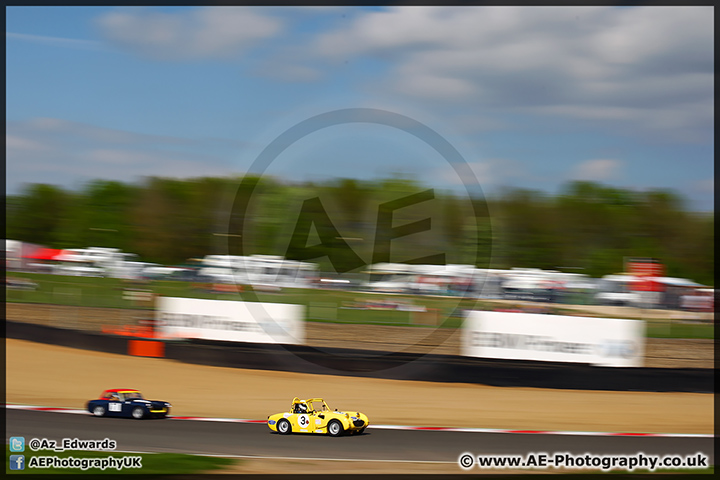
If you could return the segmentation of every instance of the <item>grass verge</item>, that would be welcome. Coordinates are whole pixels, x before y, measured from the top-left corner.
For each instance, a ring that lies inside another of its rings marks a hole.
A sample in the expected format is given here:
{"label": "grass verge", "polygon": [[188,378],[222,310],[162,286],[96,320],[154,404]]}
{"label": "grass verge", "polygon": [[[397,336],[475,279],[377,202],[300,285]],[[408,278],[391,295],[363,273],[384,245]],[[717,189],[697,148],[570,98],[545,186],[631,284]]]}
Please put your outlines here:
{"label": "grass verge", "polygon": [[[36,303],[82,307],[98,307],[151,310],[151,305],[145,302],[131,300],[125,293],[130,290],[144,290],[158,296],[171,296],[191,298],[233,300],[257,300],[265,302],[298,304],[307,307],[307,321],[332,323],[424,327],[458,328],[462,326],[462,310],[467,309],[491,310],[511,307],[487,301],[454,297],[440,297],[397,294],[375,294],[363,292],[319,289],[287,289],[280,293],[256,292],[252,294],[224,294],[211,292],[208,287],[181,281],[160,280],[139,284],[112,278],[95,278],[11,272],[9,276],[31,280],[37,284],[36,290],[22,290],[6,289],[6,303]],[[662,338],[714,339],[714,325],[706,323],[691,323],[680,320],[660,319],[647,319],[647,338]],[[579,315],[584,313],[559,306],[550,307],[539,302],[531,307],[554,314]],[[397,309],[390,303],[396,303],[408,307],[424,307],[428,312],[412,312],[411,308]]]}

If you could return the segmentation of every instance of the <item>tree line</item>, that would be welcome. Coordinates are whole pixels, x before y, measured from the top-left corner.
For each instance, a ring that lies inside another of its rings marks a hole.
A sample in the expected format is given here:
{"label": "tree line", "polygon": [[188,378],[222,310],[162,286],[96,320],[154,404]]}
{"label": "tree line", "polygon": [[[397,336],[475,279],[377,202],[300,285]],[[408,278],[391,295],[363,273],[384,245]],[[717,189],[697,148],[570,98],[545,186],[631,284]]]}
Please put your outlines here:
{"label": "tree line", "polygon": [[208,254],[266,254],[316,262],[325,271],[361,271],[364,265],[379,262],[472,264],[484,268],[532,267],[588,274],[595,277],[622,271],[626,257],[653,257],[666,265],[667,275],[688,278],[712,286],[714,279],[714,215],[689,211],[683,198],[671,190],[632,191],[591,182],[569,182],[555,195],[512,187],[486,198],[474,198],[448,191],[433,189],[409,179],[392,178],[370,181],[342,179],[321,182],[289,183],[269,177],[176,179],[152,177],[135,184],[96,179],[75,192],[47,184],[28,184],[19,195],[6,195],[6,238],[57,248],[112,247],[137,254],[144,261],[179,265]]}

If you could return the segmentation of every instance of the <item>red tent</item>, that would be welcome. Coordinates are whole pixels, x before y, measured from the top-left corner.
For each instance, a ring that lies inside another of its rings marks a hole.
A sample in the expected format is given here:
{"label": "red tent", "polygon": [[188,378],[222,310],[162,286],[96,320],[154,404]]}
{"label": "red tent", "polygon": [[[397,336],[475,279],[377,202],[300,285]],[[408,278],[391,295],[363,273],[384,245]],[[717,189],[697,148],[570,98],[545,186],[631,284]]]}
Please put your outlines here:
{"label": "red tent", "polygon": [[62,253],[63,249],[39,248],[30,254],[25,256],[24,258],[32,259],[37,260],[54,260],[54,258]]}

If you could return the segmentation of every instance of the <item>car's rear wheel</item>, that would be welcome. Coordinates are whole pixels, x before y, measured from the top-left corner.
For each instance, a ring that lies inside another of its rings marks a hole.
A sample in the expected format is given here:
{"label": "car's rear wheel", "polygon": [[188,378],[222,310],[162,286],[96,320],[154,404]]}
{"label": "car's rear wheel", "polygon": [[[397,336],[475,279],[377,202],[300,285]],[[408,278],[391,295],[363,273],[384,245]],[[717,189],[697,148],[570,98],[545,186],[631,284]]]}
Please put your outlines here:
{"label": "car's rear wheel", "polygon": [[340,436],[343,432],[343,428],[340,422],[336,420],[332,420],[328,425],[327,430],[328,435],[335,437]]}
{"label": "car's rear wheel", "polygon": [[105,415],[105,408],[102,406],[99,405],[94,407],[92,412],[94,416],[96,416],[101,417]]}
{"label": "car's rear wheel", "polygon": [[284,419],[282,419],[278,421],[277,426],[277,432],[281,434],[287,434],[291,433],[291,426],[288,420]]}
{"label": "car's rear wheel", "polygon": [[134,419],[142,419],[145,415],[145,413],[142,407],[136,407],[132,410],[131,414]]}

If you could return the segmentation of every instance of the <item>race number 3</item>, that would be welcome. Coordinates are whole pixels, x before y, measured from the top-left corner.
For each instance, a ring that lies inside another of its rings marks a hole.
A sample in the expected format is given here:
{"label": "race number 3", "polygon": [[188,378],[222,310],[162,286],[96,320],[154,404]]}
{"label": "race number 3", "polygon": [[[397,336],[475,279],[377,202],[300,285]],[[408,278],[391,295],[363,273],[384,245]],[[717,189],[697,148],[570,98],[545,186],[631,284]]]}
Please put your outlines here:
{"label": "race number 3", "polygon": [[309,419],[308,415],[304,414],[303,414],[298,417],[298,423],[301,428],[307,428],[309,425]]}

